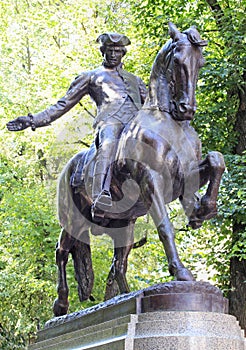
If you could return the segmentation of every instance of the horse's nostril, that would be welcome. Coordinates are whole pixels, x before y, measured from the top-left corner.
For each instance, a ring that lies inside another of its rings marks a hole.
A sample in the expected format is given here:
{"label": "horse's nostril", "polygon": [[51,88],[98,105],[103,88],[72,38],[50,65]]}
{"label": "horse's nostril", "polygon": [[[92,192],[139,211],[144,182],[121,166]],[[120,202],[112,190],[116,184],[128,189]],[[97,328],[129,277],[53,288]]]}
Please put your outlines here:
{"label": "horse's nostril", "polygon": [[179,111],[182,113],[187,113],[194,114],[196,110],[196,106],[192,106],[189,104],[184,103],[180,103],[179,106]]}
{"label": "horse's nostril", "polygon": [[182,103],[179,105],[179,109],[181,113],[183,113],[187,112],[188,108],[188,106],[186,104]]}

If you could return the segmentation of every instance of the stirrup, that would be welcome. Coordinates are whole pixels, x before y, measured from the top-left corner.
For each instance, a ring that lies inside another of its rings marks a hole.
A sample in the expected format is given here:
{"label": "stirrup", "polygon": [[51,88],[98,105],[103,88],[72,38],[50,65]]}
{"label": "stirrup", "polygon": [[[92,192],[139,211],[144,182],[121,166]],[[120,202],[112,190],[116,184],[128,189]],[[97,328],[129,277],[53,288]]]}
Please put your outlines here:
{"label": "stirrup", "polygon": [[104,211],[100,209],[99,209],[93,204],[91,207],[91,211],[92,221],[98,224],[101,224],[103,222],[104,218]]}
{"label": "stirrup", "polygon": [[112,207],[112,199],[111,195],[109,191],[103,190],[99,195],[94,202],[94,207],[98,208],[102,210],[106,210]]}

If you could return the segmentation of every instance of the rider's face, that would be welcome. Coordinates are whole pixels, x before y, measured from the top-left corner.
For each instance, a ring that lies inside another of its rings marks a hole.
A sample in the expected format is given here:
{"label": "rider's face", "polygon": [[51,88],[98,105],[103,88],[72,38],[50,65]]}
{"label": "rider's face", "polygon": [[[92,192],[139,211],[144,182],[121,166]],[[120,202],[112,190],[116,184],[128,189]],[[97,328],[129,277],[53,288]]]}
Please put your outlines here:
{"label": "rider's face", "polygon": [[104,57],[106,62],[109,67],[113,68],[118,66],[121,62],[123,55],[124,57],[124,51],[123,53],[122,47],[112,46],[107,46],[104,53]]}

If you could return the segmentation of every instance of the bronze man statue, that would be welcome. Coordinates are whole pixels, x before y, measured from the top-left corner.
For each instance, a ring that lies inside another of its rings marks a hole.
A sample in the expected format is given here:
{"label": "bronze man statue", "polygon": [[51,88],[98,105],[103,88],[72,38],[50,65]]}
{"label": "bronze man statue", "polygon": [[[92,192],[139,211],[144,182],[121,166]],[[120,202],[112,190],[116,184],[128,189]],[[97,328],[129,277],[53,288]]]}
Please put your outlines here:
{"label": "bronze man statue", "polygon": [[75,105],[86,95],[90,96],[97,106],[97,115],[93,125],[97,130],[97,159],[95,165],[92,190],[93,208],[95,209],[100,204],[111,207],[112,203],[111,195],[108,188],[104,189],[104,183],[107,172],[107,183],[111,180],[110,165],[114,159],[116,151],[118,138],[125,125],[133,118],[141,107],[146,97],[146,87],[140,78],[122,69],[122,59],[126,52],[126,46],[131,43],[127,36],[116,33],[104,33],[98,37],[97,42],[101,45],[100,48],[104,60],[102,66],[94,70],[81,73],[72,83],[65,96],[60,99],[56,103],[45,110],[34,115],[22,116],[8,123],[7,126],[10,131],[18,131],[31,127],[33,131],[38,127],[47,126],[67,112]]}

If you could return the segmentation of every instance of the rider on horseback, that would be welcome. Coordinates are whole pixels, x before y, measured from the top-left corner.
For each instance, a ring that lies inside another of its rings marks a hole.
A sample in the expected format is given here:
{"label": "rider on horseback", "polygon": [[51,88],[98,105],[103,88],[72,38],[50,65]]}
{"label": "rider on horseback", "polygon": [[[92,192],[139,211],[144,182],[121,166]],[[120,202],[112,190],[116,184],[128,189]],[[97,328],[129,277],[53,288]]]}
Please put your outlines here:
{"label": "rider on horseback", "polygon": [[97,137],[96,139],[97,151],[96,161],[94,170],[92,192],[93,207],[94,209],[101,205],[108,207],[112,205],[111,195],[109,191],[111,176],[111,164],[114,160],[119,136],[124,127],[136,114],[141,107],[146,97],[146,88],[141,79],[130,73],[122,69],[122,64],[121,60],[126,53],[126,46],[130,44],[130,40],[124,35],[116,33],[104,33],[98,37],[97,42],[101,45],[100,49],[104,59],[102,66],[94,70],[81,73],[72,83],[65,96],[60,99],[56,103],[45,110],[34,115],[22,116],[8,123],[7,126],[10,131],[18,131],[31,127],[33,131],[38,127],[46,126],[66,113],[86,95],[90,96],[97,106],[97,115],[93,125],[97,130]]}

